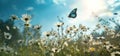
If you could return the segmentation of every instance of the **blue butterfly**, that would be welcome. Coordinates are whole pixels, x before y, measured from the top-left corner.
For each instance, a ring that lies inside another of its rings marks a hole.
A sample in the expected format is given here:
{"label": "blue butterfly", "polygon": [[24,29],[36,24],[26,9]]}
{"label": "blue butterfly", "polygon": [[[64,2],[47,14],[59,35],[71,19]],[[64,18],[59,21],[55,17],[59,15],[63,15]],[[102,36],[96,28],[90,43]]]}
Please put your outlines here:
{"label": "blue butterfly", "polygon": [[72,10],[68,16],[70,18],[76,18],[77,16],[77,8],[76,8]]}
{"label": "blue butterfly", "polygon": [[114,15],[118,15],[118,13],[113,13]]}

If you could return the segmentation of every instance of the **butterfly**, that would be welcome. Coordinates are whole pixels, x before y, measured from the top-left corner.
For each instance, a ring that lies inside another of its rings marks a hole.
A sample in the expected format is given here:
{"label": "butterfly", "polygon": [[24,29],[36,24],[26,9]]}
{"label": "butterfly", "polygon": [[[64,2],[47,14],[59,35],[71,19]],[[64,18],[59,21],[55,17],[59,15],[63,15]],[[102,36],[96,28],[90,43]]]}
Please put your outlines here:
{"label": "butterfly", "polygon": [[118,15],[118,13],[113,13],[114,15]]}
{"label": "butterfly", "polygon": [[76,8],[72,10],[68,16],[70,18],[76,18],[77,16],[77,8]]}

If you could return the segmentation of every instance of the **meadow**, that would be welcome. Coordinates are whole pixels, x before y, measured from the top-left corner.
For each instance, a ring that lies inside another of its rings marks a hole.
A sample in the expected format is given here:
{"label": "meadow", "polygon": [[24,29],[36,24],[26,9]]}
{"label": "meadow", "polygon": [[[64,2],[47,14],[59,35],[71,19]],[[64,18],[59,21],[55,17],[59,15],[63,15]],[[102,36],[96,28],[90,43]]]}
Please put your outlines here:
{"label": "meadow", "polygon": [[[3,21],[4,20],[0,19],[0,56],[120,56],[120,19],[113,18],[109,18],[105,19],[100,17],[96,18],[99,20],[98,24],[96,24],[94,29],[92,29],[90,28],[94,26],[88,27],[82,24],[76,25],[67,25],[66,27],[66,22],[65,24],[64,19],[59,19],[57,24],[56,22],[54,29],[51,28],[51,30],[44,32],[41,31],[42,27],[42,25],[33,25],[29,23],[32,22],[32,18],[31,15],[27,14],[23,14],[20,18],[16,15],[11,15],[9,20]],[[119,15],[116,15],[114,12],[114,16],[118,16],[119,18]],[[21,29],[22,27],[22,31]]]}

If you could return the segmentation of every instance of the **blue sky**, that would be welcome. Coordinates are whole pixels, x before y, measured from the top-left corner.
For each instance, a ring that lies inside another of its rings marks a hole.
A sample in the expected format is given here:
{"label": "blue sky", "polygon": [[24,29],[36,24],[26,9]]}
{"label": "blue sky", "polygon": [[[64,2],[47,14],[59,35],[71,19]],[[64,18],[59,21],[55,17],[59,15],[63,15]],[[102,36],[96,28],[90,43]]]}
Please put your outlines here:
{"label": "blue sky", "polygon": [[[85,24],[90,26],[98,22],[96,21],[98,20],[94,19],[93,14],[91,17],[92,12],[93,12],[98,15],[106,14],[110,14],[112,12],[118,12],[120,9],[120,1],[118,0],[88,0],[90,1],[86,0],[0,0],[0,18],[2,18],[4,20],[8,19],[10,15],[15,14],[19,16],[20,17],[22,16],[20,15],[27,13],[32,15],[33,16],[31,24],[32,22],[33,26],[34,24],[38,24],[42,25],[44,30],[48,30],[48,28],[52,28],[57,21],[57,16],[62,17],[63,17],[66,23],[69,24],[78,24],[80,23]],[[78,17],[74,19],[70,19],[67,17],[71,10],[75,8],[78,8],[78,13],[77,11]]]}

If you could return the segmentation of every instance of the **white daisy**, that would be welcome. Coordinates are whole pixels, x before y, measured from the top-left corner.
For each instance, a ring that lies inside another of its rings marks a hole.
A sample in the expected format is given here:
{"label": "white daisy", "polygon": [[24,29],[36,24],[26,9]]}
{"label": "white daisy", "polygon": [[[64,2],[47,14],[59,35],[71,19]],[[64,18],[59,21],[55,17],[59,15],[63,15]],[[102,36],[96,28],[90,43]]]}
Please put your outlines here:
{"label": "white daisy", "polygon": [[35,42],[33,39],[28,41],[29,45],[33,45]]}
{"label": "white daisy", "polygon": [[87,31],[88,30],[86,26],[80,25],[79,28],[83,31]]}
{"label": "white daisy", "polygon": [[25,23],[24,26],[27,27],[31,27],[31,24],[27,23]]}
{"label": "white daisy", "polygon": [[51,32],[44,32],[44,35],[48,37],[51,35]]}
{"label": "white daisy", "polygon": [[22,15],[22,20],[27,23],[29,23],[31,19],[31,15],[25,14]]}
{"label": "white daisy", "polygon": [[58,27],[60,27],[64,25],[64,23],[62,22],[57,22],[56,25]]}
{"label": "white daisy", "polygon": [[18,40],[19,45],[20,44],[24,42],[24,40]]}
{"label": "white daisy", "polygon": [[4,35],[5,39],[9,39],[7,40],[11,39],[12,35],[10,33],[4,32]]}
{"label": "white daisy", "polygon": [[112,52],[111,55],[112,56],[116,56],[116,54],[120,55],[120,52],[118,51],[114,51],[116,52]]}
{"label": "white daisy", "polygon": [[13,15],[9,18],[12,20],[18,20],[18,16],[14,15]]}
{"label": "white daisy", "polygon": [[66,46],[67,48],[68,44],[67,42],[66,42],[64,42],[64,46]]}
{"label": "white daisy", "polygon": [[37,25],[33,26],[33,29],[39,30],[41,27],[40,25]]}
{"label": "white daisy", "polygon": [[97,37],[97,39],[101,40],[105,39],[105,37]]}
{"label": "white daisy", "polygon": [[4,52],[5,51],[5,47],[0,47],[0,52]]}
{"label": "white daisy", "polygon": [[51,51],[55,53],[56,52],[60,52],[62,50],[57,48],[52,48]]}
{"label": "white daisy", "polygon": [[5,52],[5,53],[10,54],[8,53],[13,53],[14,52],[13,48],[7,46]]}

